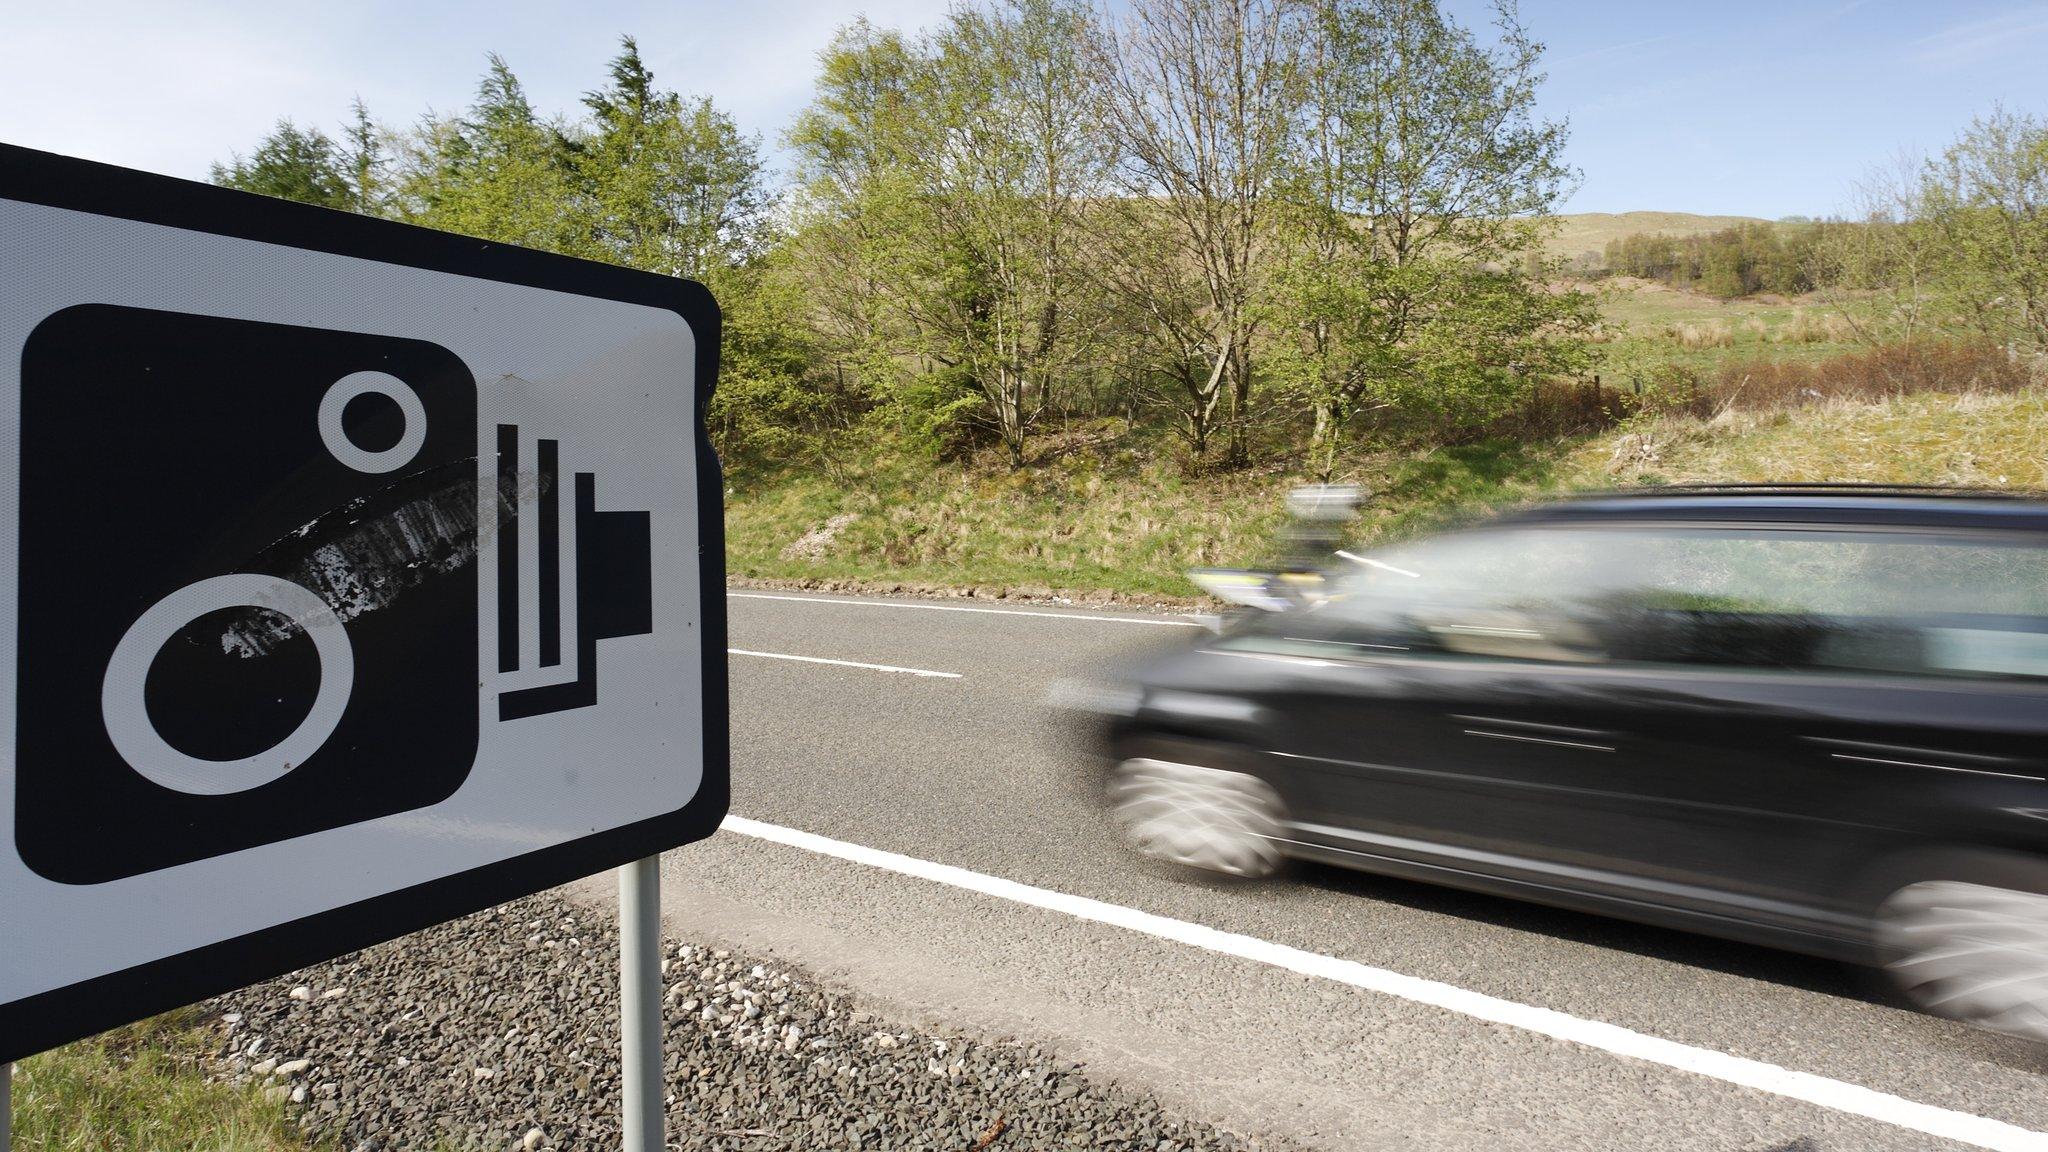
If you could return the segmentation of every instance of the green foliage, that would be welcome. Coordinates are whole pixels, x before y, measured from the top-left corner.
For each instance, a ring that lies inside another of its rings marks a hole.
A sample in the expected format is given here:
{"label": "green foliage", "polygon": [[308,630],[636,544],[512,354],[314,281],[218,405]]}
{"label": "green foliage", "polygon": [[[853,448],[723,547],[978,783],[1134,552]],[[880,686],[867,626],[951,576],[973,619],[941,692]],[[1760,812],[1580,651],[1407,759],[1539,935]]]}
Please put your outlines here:
{"label": "green foliage", "polygon": [[1874,175],[1864,189],[1860,217],[1853,226],[1833,229],[1817,252],[1824,282],[1838,298],[1866,304],[1851,314],[1867,343],[1914,342],[1926,337],[1989,341],[2022,356],[2048,354],[2048,122],[2000,109],[1978,119],[1938,158]]}
{"label": "green foliage", "polygon": [[1278,187],[1282,244],[1265,306],[1273,329],[1284,334],[1269,355],[1277,377],[1312,408],[1311,466],[1327,477],[1346,424],[1360,413],[1435,428],[1486,423],[1511,405],[1535,379],[1578,372],[1587,364],[1581,337],[1591,322],[1593,301],[1582,293],[1546,291],[1542,224],[1572,175],[1562,158],[1565,127],[1535,118],[1534,105],[1541,45],[1528,38],[1508,4],[1495,9],[1498,45],[1486,46],[1427,0],[1324,0],[1306,77],[1305,130],[1291,154]]}
{"label": "green foliage", "polygon": [[1634,233],[1608,242],[1604,259],[1609,272],[1649,279],[1727,299],[1764,292],[1786,295],[1804,294],[1817,286],[1817,249],[1827,241],[1829,232],[1854,226],[1836,222],[1789,221],[1776,223],[1749,222],[1703,235],[1675,236],[1658,233]]}
{"label": "green foliage", "polygon": [[1921,179],[1915,222],[1932,230],[1939,239],[1931,280],[1950,325],[2000,343],[2048,353],[2048,121],[2000,110],[1979,119],[1938,159],[1929,163]]}
{"label": "green foliage", "polygon": [[411,222],[490,240],[576,255],[598,255],[599,245],[579,225],[585,217],[567,125],[540,119],[519,81],[503,58],[493,53],[468,115],[458,118],[428,117],[421,122],[403,156],[397,201],[399,215]]}
{"label": "green foliage", "polygon": [[1081,60],[1089,24],[1087,10],[1063,0],[1022,0],[1001,9],[956,8],[935,31],[913,43],[860,22],[846,28],[824,56],[817,96],[789,136],[806,183],[801,201],[805,246],[831,274],[814,280],[842,357],[860,361],[888,402],[917,408],[896,417],[919,427],[921,439],[945,440],[961,418],[996,436],[1015,466],[1023,464],[1028,433],[1054,401],[1059,385],[1087,348],[1090,319],[1084,312],[1077,244],[1080,211],[1099,183],[1100,149],[1086,129],[1087,84]]}
{"label": "green foliage", "polygon": [[319,129],[302,129],[286,118],[245,158],[236,154],[228,165],[213,164],[210,176],[216,185],[337,209],[354,209],[359,201],[351,182],[350,156]]}
{"label": "green foliage", "polygon": [[[706,282],[725,312],[720,388],[707,415],[720,452],[742,485],[805,472],[859,484],[877,451],[900,463],[979,459],[1079,481],[1066,464],[1086,444],[1120,444],[1167,468],[1154,442],[1178,436],[1182,472],[1216,485],[1260,467],[1333,476],[1395,449],[1589,430],[1630,412],[1689,412],[1722,400],[1725,364],[1823,360],[1853,346],[1902,345],[1910,367],[1967,347],[1978,378],[1995,353],[2020,372],[2048,348],[2048,127],[2001,111],[1979,121],[1938,158],[1881,184],[1860,219],[1766,221],[1643,213],[1559,225],[1552,209],[1576,176],[1565,161],[1566,125],[1541,118],[1534,102],[1543,50],[1507,0],[1468,26],[1436,0],[1135,0],[1100,11],[1078,0],[967,0],[910,35],[854,20],[820,57],[814,97],[785,134],[792,179],[778,188],[751,140],[711,100],[662,88],[630,36],[571,115],[537,111],[507,62],[493,55],[469,108],[389,131],[357,101],[336,137],[283,122],[250,153],[214,170],[220,183]],[[1583,273],[1605,243],[1608,268],[1656,283],[1614,280],[1598,300],[1572,287],[1562,253]]]}
{"label": "green foliage", "polygon": [[611,84],[584,97],[592,122],[568,136],[581,194],[574,203],[588,216],[578,222],[602,255],[613,262],[658,273],[704,279],[721,270],[739,266],[759,255],[768,242],[770,200],[756,143],[740,134],[732,119],[703,96],[689,100],[658,88],[630,36],[611,65]]}

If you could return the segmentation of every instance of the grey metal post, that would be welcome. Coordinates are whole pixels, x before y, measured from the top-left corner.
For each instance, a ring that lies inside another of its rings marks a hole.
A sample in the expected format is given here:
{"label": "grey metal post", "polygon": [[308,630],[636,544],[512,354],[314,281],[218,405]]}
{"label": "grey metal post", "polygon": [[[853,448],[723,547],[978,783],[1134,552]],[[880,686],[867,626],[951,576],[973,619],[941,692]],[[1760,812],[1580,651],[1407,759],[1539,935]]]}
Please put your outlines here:
{"label": "grey metal post", "polygon": [[623,1145],[625,1152],[663,1152],[665,1143],[665,1073],[662,1056],[661,953],[659,855],[632,862],[620,868],[621,1022],[622,1027]]}

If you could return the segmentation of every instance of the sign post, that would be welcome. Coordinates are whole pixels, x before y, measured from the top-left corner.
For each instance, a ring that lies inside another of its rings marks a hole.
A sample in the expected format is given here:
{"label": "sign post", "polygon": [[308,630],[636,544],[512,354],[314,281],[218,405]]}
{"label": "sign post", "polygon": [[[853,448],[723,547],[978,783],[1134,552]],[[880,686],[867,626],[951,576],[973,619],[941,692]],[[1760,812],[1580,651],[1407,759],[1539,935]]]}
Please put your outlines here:
{"label": "sign post", "polygon": [[654,855],[620,867],[620,910],[623,1145],[625,1152],[663,1152],[666,1090],[662,1052],[663,1016],[660,994],[660,858]]}
{"label": "sign post", "polygon": [[701,285],[0,145],[0,909],[0,1063],[610,868],[620,868],[628,1147],[661,1147],[658,853],[713,833],[726,809],[728,759],[721,479],[703,424],[717,366],[720,314]]}

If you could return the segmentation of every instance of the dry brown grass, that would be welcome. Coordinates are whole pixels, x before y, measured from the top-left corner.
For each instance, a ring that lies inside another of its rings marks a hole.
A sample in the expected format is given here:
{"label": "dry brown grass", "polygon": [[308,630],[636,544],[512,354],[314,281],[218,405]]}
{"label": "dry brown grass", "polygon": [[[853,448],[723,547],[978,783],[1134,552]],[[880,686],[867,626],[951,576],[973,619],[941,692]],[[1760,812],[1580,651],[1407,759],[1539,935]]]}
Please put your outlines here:
{"label": "dry brown grass", "polygon": [[1769,339],[1775,342],[1800,344],[1811,343],[1844,343],[1856,339],[1858,334],[1854,325],[1844,315],[1834,311],[1823,311],[1817,314],[1802,307],[1795,307],[1791,318],[1787,323],[1769,333]]}
{"label": "dry brown grass", "polygon": [[1677,323],[1666,327],[1665,336],[1686,349],[1719,348],[1733,346],[1734,334],[1729,324],[1719,320]]}
{"label": "dry brown grass", "polygon": [[1713,376],[1697,382],[1695,395],[1675,397],[1672,406],[1702,416],[1724,409],[1771,410],[1842,399],[1869,400],[1919,394],[2013,393],[2035,385],[2040,369],[1994,345],[1925,341],[1912,344],[1894,343],[1820,360],[1755,359],[1724,364]]}

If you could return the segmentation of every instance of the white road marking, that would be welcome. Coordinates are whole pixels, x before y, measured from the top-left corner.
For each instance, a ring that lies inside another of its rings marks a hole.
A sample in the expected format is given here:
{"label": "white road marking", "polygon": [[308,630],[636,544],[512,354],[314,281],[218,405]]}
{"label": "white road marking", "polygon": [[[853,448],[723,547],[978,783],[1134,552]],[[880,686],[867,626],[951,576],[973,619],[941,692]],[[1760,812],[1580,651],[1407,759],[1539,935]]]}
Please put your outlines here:
{"label": "white road marking", "polygon": [[729,647],[728,654],[783,660],[841,666],[935,678],[962,678],[962,674],[958,673],[799,655],[746,650]]}
{"label": "white road marking", "polygon": [[854,599],[727,591],[728,597],[840,605],[1039,617],[1062,620],[1159,626],[1204,627],[1199,621],[1178,617],[1141,618],[1095,615],[1078,613],[989,608],[862,599]]}
{"label": "white road marking", "polygon": [[2048,1134],[1981,1116],[1922,1103],[1846,1082],[1677,1042],[1613,1025],[1189,922],[729,814],[721,826],[727,831],[1149,935],[1418,1003],[1885,1123],[1890,1125],[1999,1152],[2048,1152]]}

